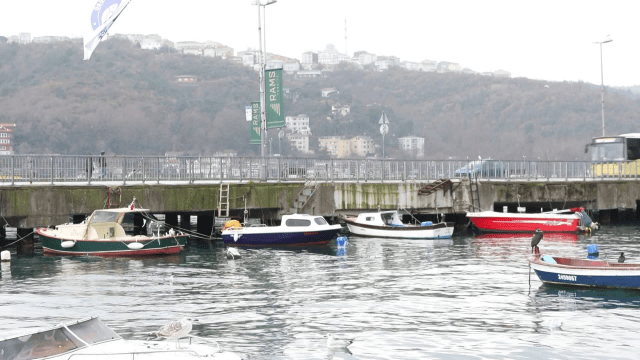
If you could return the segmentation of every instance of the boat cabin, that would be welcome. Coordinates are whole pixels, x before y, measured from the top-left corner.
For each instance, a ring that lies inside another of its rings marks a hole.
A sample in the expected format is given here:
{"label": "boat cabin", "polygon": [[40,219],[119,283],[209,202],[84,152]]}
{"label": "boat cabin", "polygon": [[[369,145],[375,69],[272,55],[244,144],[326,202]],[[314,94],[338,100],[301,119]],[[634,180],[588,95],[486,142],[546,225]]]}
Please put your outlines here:
{"label": "boat cabin", "polygon": [[53,235],[70,239],[111,240],[128,236],[149,236],[162,230],[162,223],[145,209],[116,208],[118,209],[105,209],[95,210],[85,223],[81,224],[65,224],[56,226],[56,234]]}
{"label": "boat cabin", "polygon": [[400,219],[396,210],[392,210],[390,211],[384,211],[372,213],[362,213],[358,215],[356,222],[362,224],[366,224],[380,226],[402,226],[404,225]]}
{"label": "boat cabin", "polygon": [[122,338],[110,329],[96,317],[94,317],[69,324],[56,326],[57,327],[21,336],[0,340],[0,359],[8,360],[46,358],[71,352],[102,342],[117,340]]}
{"label": "boat cabin", "polygon": [[148,213],[149,209],[137,209],[131,210],[128,208],[119,208],[117,209],[109,209],[95,210],[91,217],[89,218],[87,235],[89,239],[94,238],[100,239],[127,236],[136,236],[141,235],[143,236],[152,235],[153,231],[158,231],[160,221],[152,215]]}
{"label": "boat cabin", "polygon": [[306,214],[294,214],[292,215],[283,215],[280,226],[285,227],[303,227],[318,226],[328,225],[328,222],[321,216],[317,216]]}

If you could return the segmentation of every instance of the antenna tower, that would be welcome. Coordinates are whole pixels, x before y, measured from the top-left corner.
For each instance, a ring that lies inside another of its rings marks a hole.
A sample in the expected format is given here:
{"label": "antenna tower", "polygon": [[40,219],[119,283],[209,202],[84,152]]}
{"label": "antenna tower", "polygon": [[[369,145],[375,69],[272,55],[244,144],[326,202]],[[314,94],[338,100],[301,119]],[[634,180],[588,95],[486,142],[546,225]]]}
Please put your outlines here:
{"label": "antenna tower", "polygon": [[345,17],[345,55],[349,56],[348,55],[347,48],[347,20]]}

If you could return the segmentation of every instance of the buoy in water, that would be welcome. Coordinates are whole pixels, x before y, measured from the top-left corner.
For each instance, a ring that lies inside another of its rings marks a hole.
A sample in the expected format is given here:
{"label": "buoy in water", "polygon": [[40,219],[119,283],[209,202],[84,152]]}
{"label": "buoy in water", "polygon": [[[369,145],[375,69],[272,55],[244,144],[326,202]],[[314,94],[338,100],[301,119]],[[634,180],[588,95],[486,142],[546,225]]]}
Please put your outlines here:
{"label": "buoy in water", "polygon": [[0,261],[10,261],[10,252],[7,250],[0,252]]}
{"label": "buoy in water", "polygon": [[339,236],[341,237],[337,237],[336,242],[337,247],[340,248],[345,248],[348,242],[347,237],[345,236]]}
{"label": "buoy in water", "polygon": [[143,248],[145,246],[141,243],[137,242],[133,242],[133,243],[128,244],[127,247],[132,250],[139,250]]}
{"label": "buoy in water", "polygon": [[234,247],[228,247],[226,253],[227,259],[233,259],[233,260],[241,258],[241,256],[238,250]]}

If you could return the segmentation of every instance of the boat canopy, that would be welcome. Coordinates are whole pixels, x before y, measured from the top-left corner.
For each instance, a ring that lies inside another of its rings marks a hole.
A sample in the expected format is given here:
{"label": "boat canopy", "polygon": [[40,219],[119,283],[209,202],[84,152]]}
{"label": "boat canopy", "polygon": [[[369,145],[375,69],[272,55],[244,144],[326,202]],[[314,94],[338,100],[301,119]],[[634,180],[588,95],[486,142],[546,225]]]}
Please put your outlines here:
{"label": "boat canopy", "polygon": [[303,227],[312,226],[312,222],[318,225],[328,225],[327,221],[321,216],[317,216],[306,214],[295,214],[291,215],[285,215],[282,217],[281,226],[290,227]]}
{"label": "boat canopy", "polygon": [[357,223],[374,225],[381,226],[400,226],[404,225],[400,219],[396,210],[392,210],[390,211],[385,211],[370,213],[363,213],[359,214],[356,221]]}
{"label": "boat canopy", "polygon": [[3,360],[26,360],[42,358],[63,354],[95,344],[103,342],[122,339],[121,337],[110,329],[97,317],[93,317],[68,324],[61,324],[56,327],[16,337],[0,340],[0,358]]}

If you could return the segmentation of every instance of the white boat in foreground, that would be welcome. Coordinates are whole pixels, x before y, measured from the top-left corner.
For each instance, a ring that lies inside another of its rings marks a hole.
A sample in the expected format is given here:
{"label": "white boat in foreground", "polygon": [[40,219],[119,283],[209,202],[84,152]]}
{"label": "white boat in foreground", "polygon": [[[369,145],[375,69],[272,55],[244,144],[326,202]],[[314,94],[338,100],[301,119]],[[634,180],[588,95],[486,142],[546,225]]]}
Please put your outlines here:
{"label": "white boat in foreground", "polygon": [[218,344],[214,341],[188,335],[189,339],[181,342],[173,341],[159,341],[125,340],[108,327],[96,316],[70,323],[62,324],[55,327],[5,339],[0,339],[0,360],[20,360],[43,359],[59,360],[66,359],[152,359],[156,360],[169,359],[175,360],[184,359],[192,359],[196,357],[204,357],[221,360],[238,360],[242,358],[234,353],[221,351]]}
{"label": "white boat in foreground", "polygon": [[451,238],[454,230],[454,223],[448,223],[442,222],[434,224],[430,222],[423,222],[419,225],[409,224],[404,224],[400,219],[396,210],[362,213],[357,216],[349,216],[347,215],[342,217],[351,233],[356,235],[363,236],[393,238],[426,239],[436,239]]}

